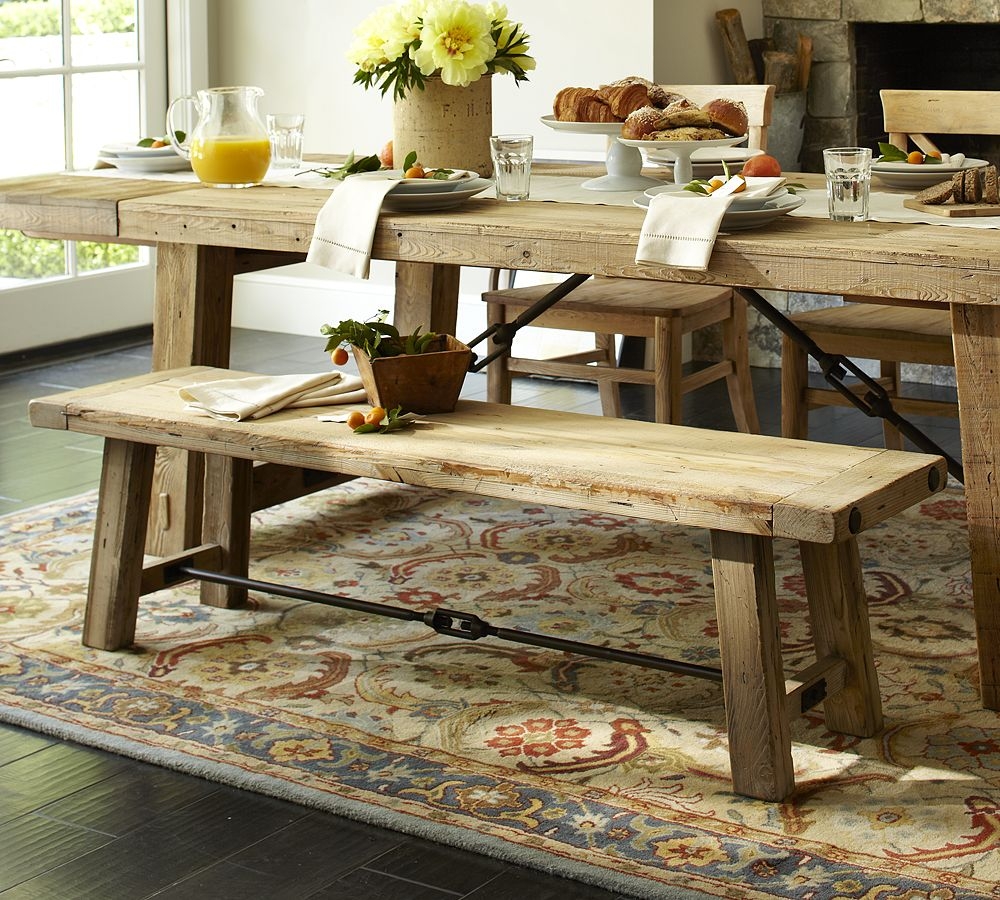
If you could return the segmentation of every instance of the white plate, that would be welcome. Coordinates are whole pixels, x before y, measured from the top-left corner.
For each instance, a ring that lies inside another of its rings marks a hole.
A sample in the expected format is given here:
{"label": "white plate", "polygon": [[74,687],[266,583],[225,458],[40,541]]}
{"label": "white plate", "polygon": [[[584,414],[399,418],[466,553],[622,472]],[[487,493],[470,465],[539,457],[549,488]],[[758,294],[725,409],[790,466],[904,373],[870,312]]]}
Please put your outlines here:
{"label": "white plate", "polygon": [[621,143],[627,146],[639,148],[644,151],[650,159],[675,159],[682,154],[693,159],[693,153],[706,148],[732,147],[746,140],[746,136],[740,136],[721,139],[716,139],[696,141],[663,141],[630,139],[620,138]]}
{"label": "white plate", "polygon": [[100,156],[100,160],[125,172],[144,173],[161,173],[185,171],[191,169],[191,162],[175,153],[170,156],[161,156],[133,158],[110,157]]}
{"label": "white plate", "polygon": [[[730,208],[724,216],[719,230],[728,232],[752,229],[768,223],[798,208],[805,202],[805,198],[791,194],[787,194],[777,199],[770,200],[762,207],[757,209],[741,210]],[[648,208],[650,198],[644,194],[633,200],[633,204],[641,208]]]}
{"label": "white plate", "polygon": [[439,194],[470,186],[479,177],[477,173],[467,170],[455,170],[464,172],[461,178],[447,179],[437,179],[403,178],[401,170],[382,170],[377,172],[363,173],[349,177],[357,177],[380,180],[393,180],[398,181],[398,185],[393,191],[394,195],[424,193]]}
{"label": "white plate", "polygon": [[[753,210],[762,208],[766,204],[785,196],[790,192],[783,185],[770,194],[763,196],[748,198],[744,198],[739,195],[735,195],[733,201],[730,205],[729,211],[744,210]],[[646,189],[645,195],[650,198],[657,194],[666,192],[677,193],[685,190],[685,185],[665,184]]]}
{"label": "white plate", "polygon": [[414,193],[401,193],[399,187],[385,196],[383,207],[398,211],[427,211],[452,208],[459,205],[472,197],[493,186],[493,180],[482,178],[476,178],[470,183],[448,190],[444,190],[434,193],[425,191]]}
{"label": "white plate", "polygon": [[946,164],[911,164],[903,162],[880,162],[876,160],[872,165],[872,174],[880,181],[891,187],[917,190],[947,181],[957,172],[967,169],[984,167],[989,164],[987,160],[966,158],[961,166]]}
{"label": "white plate", "polygon": [[622,122],[600,123],[564,121],[556,119],[554,115],[541,116],[542,123],[555,130],[573,133],[588,134],[620,135]]}
{"label": "white plate", "polygon": [[126,144],[120,143],[107,145],[101,148],[99,155],[103,157],[122,158],[141,158],[166,157],[178,155],[172,146],[155,148],[149,147],[141,147],[134,144]]}

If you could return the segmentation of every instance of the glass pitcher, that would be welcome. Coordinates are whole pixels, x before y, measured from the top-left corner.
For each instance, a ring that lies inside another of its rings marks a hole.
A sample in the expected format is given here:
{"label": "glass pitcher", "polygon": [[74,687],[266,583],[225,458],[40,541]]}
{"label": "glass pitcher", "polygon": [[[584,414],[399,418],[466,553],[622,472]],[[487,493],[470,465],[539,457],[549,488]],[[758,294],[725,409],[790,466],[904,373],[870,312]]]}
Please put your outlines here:
{"label": "glass pitcher", "polygon": [[[270,145],[268,133],[257,108],[258,99],[264,94],[260,88],[249,86],[234,86],[199,90],[196,95],[176,98],[168,107],[166,121],[169,138],[176,151],[191,161],[193,170],[201,182],[215,187],[228,188],[250,187],[262,182],[270,162]],[[197,121],[183,143],[177,140],[175,117],[182,104],[192,104],[196,107]]]}

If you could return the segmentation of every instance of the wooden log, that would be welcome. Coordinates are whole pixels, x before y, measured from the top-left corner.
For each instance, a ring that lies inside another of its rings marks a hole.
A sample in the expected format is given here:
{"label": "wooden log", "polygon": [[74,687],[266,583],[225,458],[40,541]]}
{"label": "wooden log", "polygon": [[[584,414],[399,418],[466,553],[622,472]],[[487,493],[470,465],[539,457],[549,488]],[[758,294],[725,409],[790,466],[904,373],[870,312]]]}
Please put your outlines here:
{"label": "wooden log", "polygon": [[811,36],[800,34],[798,37],[798,80],[797,87],[799,91],[807,91],[811,72],[813,49],[813,40]]}
{"label": "wooden log", "polygon": [[775,85],[775,93],[789,93],[797,90],[799,73],[797,57],[793,54],[781,51],[764,51],[764,83]]}
{"label": "wooden log", "polygon": [[766,38],[756,38],[747,40],[754,68],[754,72],[758,83],[764,83],[764,60],[763,55],[765,51],[769,51],[774,49],[772,40]]}
{"label": "wooden log", "polygon": [[739,10],[735,9],[724,9],[716,12],[716,17],[722,37],[725,51],[736,84],[754,84],[759,83]]}

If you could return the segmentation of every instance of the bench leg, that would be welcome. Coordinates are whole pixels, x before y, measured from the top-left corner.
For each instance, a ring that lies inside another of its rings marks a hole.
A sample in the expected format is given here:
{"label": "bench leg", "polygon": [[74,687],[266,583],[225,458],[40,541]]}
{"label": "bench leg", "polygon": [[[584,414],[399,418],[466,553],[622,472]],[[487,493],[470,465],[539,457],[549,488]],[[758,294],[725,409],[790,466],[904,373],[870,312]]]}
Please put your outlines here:
{"label": "bench leg", "polygon": [[733,789],[737,793],[769,801],[782,801],[794,789],[794,778],[774,581],[773,550],[770,538],[711,530],[713,567]]}
{"label": "bench leg", "polygon": [[133,644],[143,568],[143,556],[156,450],[155,446],[108,438],[104,442],[103,462],[83,633],[83,645],[104,650],[117,650]]}
{"label": "bench leg", "polygon": [[827,727],[832,731],[864,737],[872,736],[880,730],[883,722],[880,696],[874,661],[861,563],[856,540],[852,538],[834,545],[799,542],[810,613],[810,621],[817,660],[831,655],[844,660],[848,665],[847,677],[843,688],[825,699],[824,706]]}
{"label": "bench leg", "polygon": [[[202,530],[203,542],[218,545],[222,551],[221,572],[247,577],[249,562],[250,520],[252,508],[253,461],[211,454],[205,456],[205,503]],[[238,608],[246,605],[247,589],[202,581],[200,589],[201,603],[226,608]]]}

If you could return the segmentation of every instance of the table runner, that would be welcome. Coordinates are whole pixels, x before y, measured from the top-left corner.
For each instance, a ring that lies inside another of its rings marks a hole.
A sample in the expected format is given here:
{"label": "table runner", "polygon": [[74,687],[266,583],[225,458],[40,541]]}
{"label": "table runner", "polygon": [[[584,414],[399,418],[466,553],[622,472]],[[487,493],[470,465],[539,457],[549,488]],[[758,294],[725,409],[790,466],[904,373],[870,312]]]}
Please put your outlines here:
{"label": "table runner", "polygon": [[[914,193],[889,191],[872,187],[869,217],[871,221],[986,229],[1000,229],[1000,216],[966,217],[947,217],[903,207],[903,200],[912,198]],[[641,191],[616,192],[594,191],[581,187],[584,179],[566,175],[532,174],[530,200],[589,204],[631,206]],[[318,175],[317,170],[328,167],[321,165],[305,167],[294,174],[269,170],[261,187],[278,186],[333,191],[341,182]],[[828,214],[825,189],[795,189],[797,194],[805,199],[805,203],[788,215],[826,219]],[[159,180],[197,184],[197,178],[192,171],[179,173],[150,173],[141,176],[143,180]],[[81,175],[136,179],[137,175],[112,168],[72,172]],[[492,189],[483,192],[479,197],[493,197]],[[793,172],[789,178],[794,184],[795,176]],[[665,176],[662,182],[670,183]]]}

